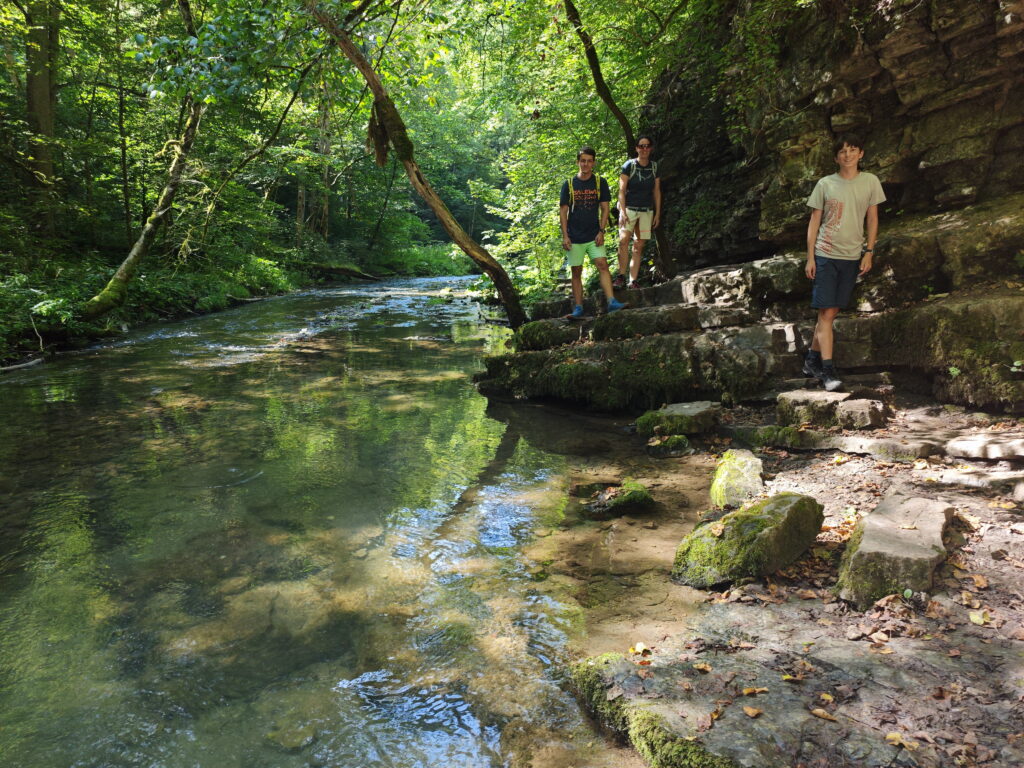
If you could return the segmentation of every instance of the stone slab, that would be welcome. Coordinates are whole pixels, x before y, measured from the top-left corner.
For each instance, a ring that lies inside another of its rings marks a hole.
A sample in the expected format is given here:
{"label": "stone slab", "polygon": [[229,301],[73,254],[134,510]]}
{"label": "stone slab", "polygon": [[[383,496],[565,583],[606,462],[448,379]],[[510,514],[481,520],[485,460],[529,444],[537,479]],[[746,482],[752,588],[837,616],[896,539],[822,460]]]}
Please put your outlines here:
{"label": "stone slab", "polygon": [[709,401],[696,401],[668,404],[657,410],[646,413],[637,420],[637,429],[642,434],[650,435],[655,433],[664,435],[681,434],[699,434],[714,430],[720,419],[722,408],[720,404]]}
{"label": "stone slab", "polygon": [[866,399],[849,399],[837,403],[835,412],[838,425],[845,429],[872,429],[882,427],[887,423],[886,408],[881,401]]}
{"label": "stone slab", "polygon": [[988,433],[981,433],[972,435],[966,435],[955,438],[946,443],[945,448],[947,455],[956,457],[980,459],[1024,461],[1024,436],[1018,435],[1007,435]]}
{"label": "stone slab", "polygon": [[929,592],[932,587],[934,570],[946,557],[942,536],[953,514],[953,507],[943,502],[893,493],[884,499],[871,513],[861,520],[851,537],[840,570],[838,585],[840,597],[863,608],[882,597],[909,589],[915,592]]}
{"label": "stone slab", "polygon": [[836,422],[836,409],[838,404],[850,398],[850,394],[843,392],[830,392],[823,390],[809,390],[803,389],[780,394],[777,400],[778,423],[785,426],[809,423],[819,426],[833,426]]}

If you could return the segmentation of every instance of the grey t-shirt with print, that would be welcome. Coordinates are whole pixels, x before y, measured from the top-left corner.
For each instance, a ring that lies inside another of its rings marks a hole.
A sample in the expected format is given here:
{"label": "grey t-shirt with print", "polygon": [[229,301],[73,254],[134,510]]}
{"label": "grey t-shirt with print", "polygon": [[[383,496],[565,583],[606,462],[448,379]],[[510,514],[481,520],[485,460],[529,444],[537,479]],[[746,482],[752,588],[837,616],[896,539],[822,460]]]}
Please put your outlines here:
{"label": "grey t-shirt with print", "polygon": [[845,179],[837,173],[824,177],[818,181],[807,202],[808,207],[824,211],[815,244],[815,255],[839,260],[860,260],[864,235],[864,224],[867,211],[870,206],[886,201],[880,182],[875,175],[867,172],[860,172],[852,179]]}

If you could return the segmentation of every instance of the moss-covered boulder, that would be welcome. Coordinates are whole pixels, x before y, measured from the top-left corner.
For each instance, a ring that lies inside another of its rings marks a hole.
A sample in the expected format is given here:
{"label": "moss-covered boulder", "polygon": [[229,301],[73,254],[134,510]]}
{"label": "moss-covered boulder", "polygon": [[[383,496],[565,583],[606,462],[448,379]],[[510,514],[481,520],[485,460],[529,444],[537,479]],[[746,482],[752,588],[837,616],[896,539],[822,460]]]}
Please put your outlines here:
{"label": "moss-covered boulder", "polygon": [[513,342],[517,350],[542,350],[578,341],[586,331],[585,325],[577,321],[569,321],[562,319],[546,319],[527,323],[520,327],[516,332],[513,338]]}
{"label": "moss-covered boulder", "polygon": [[764,488],[764,484],[761,475],[763,468],[762,461],[749,450],[741,449],[729,449],[718,460],[710,491],[711,502],[718,507],[736,507],[761,493]]}
{"label": "moss-covered boulder", "polygon": [[776,409],[778,423],[785,426],[809,423],[818,426],[833,426],[837,423],[836,410],[838,404],[850,398],[848,393],[819,390],[797,390],[778,394]]}
{"label": "moss-covered boulder", "polygon": [[698,528],[685,537],[677,550],[671,575],[674,580],[698,588],[706,588],[743,578],[753,578],[768,575],[793,562],[811,545],[820,530],[823,519],[822,506],[813,497],[792,493],[783,493],[728,514],[716,522]]}
{"label": "moss-covered boulder", "polygon": [[655,434],[668,435],[677,435],[700,434],[713,430],[718,424],[721,413],[721,405],[708,401],[667,404],[658,410],[650,411],[638,418],[636,424],[638,433],[647,436]]}

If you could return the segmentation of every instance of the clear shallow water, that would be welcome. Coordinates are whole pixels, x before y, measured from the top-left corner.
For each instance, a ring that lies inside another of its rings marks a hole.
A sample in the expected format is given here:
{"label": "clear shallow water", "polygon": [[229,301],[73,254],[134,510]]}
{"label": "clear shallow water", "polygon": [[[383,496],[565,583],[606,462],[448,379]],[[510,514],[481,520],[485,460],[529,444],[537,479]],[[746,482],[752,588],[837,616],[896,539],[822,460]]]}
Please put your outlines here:
{"label": "clear shallow water", "polygon": [[557,521],[564,503],[561,459],[534,448],[489,417],[469,378],[485,352],[504,342],[503,332],[483,324],[477,307],[464,299],[440,302],[438,292],[460,281],[427,279],[323,290],[275,299],[147,331],[77,356],[0,377],[0,764],[7,766],[239,766],[499,766],[555,764],[601,765],[610,759],[552,672],[575,621],[573,612],[534,592],[519,550],[536,527]]}

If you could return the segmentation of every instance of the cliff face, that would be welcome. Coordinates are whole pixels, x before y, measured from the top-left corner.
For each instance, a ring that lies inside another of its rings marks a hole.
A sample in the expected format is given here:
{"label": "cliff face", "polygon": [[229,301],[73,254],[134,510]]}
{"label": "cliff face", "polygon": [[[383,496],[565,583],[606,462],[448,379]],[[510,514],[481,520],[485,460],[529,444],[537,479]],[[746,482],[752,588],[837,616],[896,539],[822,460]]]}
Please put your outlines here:
{"label": "cliff face", "polygon": [[[898,215],[952,210],[1024,191],[1024,0],[879,0],[844,3],[833,1],[802,6],[778,3],[785,21],[771,32],[779,44],[771,72],[743,102],[743,110],[726,110],[724,101],[750,83],[727,75],[714,97],[702,71],[689,56],[662,79],[647,118],[660,141],[665,194],[665,221],[674,262],[679,269],[759,257],[802,244],[806,223],[805,200],[817,178],[835,171],[831,145],[836,134],[854,130],[868,144],[863,168],[879,175],[888,199],[882,210],[882,232]],[[706,29],[723,47],[758,3],[726,3]]]}

